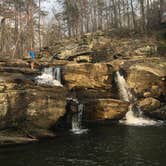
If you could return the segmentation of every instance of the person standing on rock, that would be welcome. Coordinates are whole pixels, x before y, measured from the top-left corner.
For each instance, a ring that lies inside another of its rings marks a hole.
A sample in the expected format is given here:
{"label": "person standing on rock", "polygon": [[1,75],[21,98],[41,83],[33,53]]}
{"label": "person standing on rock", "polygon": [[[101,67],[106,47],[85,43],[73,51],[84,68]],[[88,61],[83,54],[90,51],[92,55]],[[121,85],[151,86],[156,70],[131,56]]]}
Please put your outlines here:
{"label": "person standing on rock", "polygon": [[34,49],[31,48],[29,51],[29,55],[31,59],[31,65],[30,63],[31,69],[34,69],[34,64],[35,54]]}

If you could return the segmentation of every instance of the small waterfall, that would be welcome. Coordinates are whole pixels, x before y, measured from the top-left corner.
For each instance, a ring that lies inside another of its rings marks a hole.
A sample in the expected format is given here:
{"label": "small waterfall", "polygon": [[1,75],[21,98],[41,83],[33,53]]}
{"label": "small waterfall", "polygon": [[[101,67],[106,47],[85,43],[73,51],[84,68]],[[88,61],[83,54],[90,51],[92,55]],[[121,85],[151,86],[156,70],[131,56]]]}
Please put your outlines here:
{"label": "small waterfall", "polygon": [[61,71],[60,67],[51,67],[47,68],[44,68],[44,70],[42,74],[42,75],[36,77],[35,79],[38,84],[42,84],[54,86],[58,86],[62,87],[63,85],[61,83]]}
{"label": "small waterfall", "polygon": [[82,127],[82,122],[83,108],[83,104],[79,104],[78,107],[78,112],[74,113],[72,117],[72,130],[75,134],[76,131],[76,133],[81,131]]}
{"label": "small waterfall", "polygon": [[137,109],[138,115],[137,117],[134,112],[134,108],[132,102],[133,100],[137,100],[136,99],[132,94],[123,75],[121,75],[120,71],[117,71],[116,74],[115,80],[117,84],[119,91],[120,99],[124,101],[130,102],[132,104],[130,104],[128,112],[126,114],[125,120],[121,120],[120,122],[125,124],[128,125],[142,126],[149,125],[155,125],[157,122],[153,120],[147,119],[149,118],[144,118],[142,115],[142,113],[139,107],[137,105]]}
{"label": "small waterfall", "polygon": [[54,68],[54,72],[53,70],[55,78],[55,79],[61,83],[61,68],[59,67]]}
{"label": "small waterfall", "polygon": [[77,107],[77,112],[74,112],[72,115],[72,127],[71,131],[75,134],[80,134],[84,133],[88,131],[88,129],[83,129],[82,122],[83,117],[84,105],[80,103],[79,102],[77,99],[68,98],[68,100],[76,103]]}
{"label": "small waterfall", "polygon": [[131,98],[132,100],[132,95],[128,86],[124,77],[123,78],[123,74],[122,76],[118,70],[116,73],[116,79],[115,80],[117,84],[119,89],[120,99],[126,101],[130,102]]}

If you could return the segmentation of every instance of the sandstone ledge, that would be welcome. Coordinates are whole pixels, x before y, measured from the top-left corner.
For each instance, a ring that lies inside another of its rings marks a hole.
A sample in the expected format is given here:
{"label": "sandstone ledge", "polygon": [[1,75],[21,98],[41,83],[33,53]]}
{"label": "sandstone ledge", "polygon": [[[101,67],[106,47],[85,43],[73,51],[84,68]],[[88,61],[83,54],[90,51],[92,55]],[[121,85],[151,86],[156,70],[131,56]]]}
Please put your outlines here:
{"label": "sandstone ledge", "polygon": [[113,99],[93,99],[91,100],[85,101],[85,116],[87,120],[119,120],[123,118],[128,110],[129,103],[127,102],[122,101]]}

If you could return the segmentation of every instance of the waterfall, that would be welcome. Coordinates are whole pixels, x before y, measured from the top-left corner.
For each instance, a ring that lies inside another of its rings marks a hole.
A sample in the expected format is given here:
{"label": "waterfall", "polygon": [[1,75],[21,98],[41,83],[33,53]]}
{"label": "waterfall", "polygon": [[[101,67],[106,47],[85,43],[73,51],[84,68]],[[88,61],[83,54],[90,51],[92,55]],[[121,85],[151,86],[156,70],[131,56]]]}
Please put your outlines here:
{"label": "waterfall", "polygon": [[132,94],[124,77],[120,72],[121,71],[117,71],[116,74],[115,80],[118,87],[120,99],[124,101],[130,102],[132,104],[130,104],[128,112],[126,114],[125,120],[121,120],[120,122],[125,124],[128,125],[142,126],[149,125],[155,125],[157,122],[148,118],[144,118],[139,107],[137,105],[138,116],[136,116],[133,109],[134,109],[133,106],[132,102],[134,98],[135,101],[136,99]]}
{"label": "waterfall", "polygon": [[84,129],[82,125],[83,113],[84,109],[84,105],[80,103],[79,102],[77,99],[68,98],[67,100],[70,101],[75,102],[77,106],[77,112],[74,112],[72,115],[72,123],[71,121],[72,125],[71,123],[72,128],[71,131],[75,134],[80,134],[84,133],[88,131],[88,129]]}
{"label": "waterfall", "polygon": [[74,113],[72,117],[72,131],[75,132],[80,132],[80,131],[82,128],[82,122],[83,108],[83,104],[79,104],[78,107],[78,112]]}
{"label": "waterfall", "polygon": [[123,76],[123,74],[122,76],[118,70],[116,73],[116,77],[115,82],[116,80],[119,89],[120,99],[125,101],[129,101],[128,102],[132,99],[132,95],[125,79]]}
{"label": "waterfall", "polygon": [[54,67],[54,73],[55,79],[61,83],[61,68],[60,67],[56,67],[55,69]]}
{"label": "waterfall", "polygon": [[44,68],[44,70],[42,74],[42,75],[36,77],[35,79],[38,84],[42,84],[54,86],[58,86],[62,87],[63,85],[61,83],[61,71],[60,67],[51,67],[47,68]]}

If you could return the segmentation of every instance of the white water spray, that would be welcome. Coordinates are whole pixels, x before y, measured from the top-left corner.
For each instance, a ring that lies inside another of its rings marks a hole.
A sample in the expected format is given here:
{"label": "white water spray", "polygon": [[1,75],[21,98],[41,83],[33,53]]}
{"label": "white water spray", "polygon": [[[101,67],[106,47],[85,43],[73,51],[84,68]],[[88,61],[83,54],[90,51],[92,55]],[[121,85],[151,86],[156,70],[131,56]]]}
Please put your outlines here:
{"label": "white water spray", "polygon": [[126,120],[121,120],[120,123],[123,123],[127,125],[136,126],[148,126],[155,125],[159,122],[149,119],[150,118],[145,118],[139,114],[139,116],[135,116],[134,112],[133,111],[133,106],[131,105],[129,106],[129,110],[126,114]]}
{"label": "white water spray", "polygon": [[[157,121],[151,120],[149,118],[145,118],[142,116],[141,115],[140,110],[138,107],[139,113],[139,117],[134,114],[133,110],[133,106],[134,105],[130,104],[128,112],[126,114],[125,120],[121,120],[120,123],[123,123],[127,125],[140,126],[152,125],[156,125],[157,123]],[[116,81],[118,87],[121,100],[128,101],[126,102],[131,102],[134,97],[131,92],[124,77],[123,78],[123,74],[122,76],[118,70],[116,73],[116,77],[115,81]]]}
{"label": "white water spray", "polygon": [[58,86],[62,87],[63,85],[61,83],[61,72],[60,67],[51,67],[47,68],[44,68],[44,70],[42,74],[42,75],[36,77],[35,79],[38,84],[42,84],[54,86]]}

